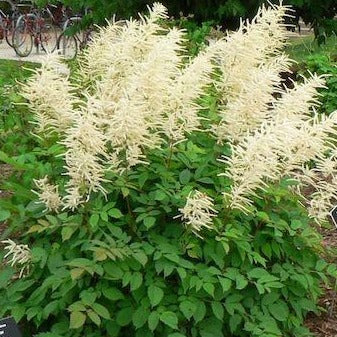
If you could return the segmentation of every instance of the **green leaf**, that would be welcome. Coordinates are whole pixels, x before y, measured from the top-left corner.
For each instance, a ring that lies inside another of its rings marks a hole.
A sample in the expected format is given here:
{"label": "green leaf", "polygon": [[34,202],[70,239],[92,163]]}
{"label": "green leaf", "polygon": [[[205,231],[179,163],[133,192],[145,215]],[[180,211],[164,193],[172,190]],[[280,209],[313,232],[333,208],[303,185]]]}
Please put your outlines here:
{"label": "green leaf", "polygon": [[150,285],[147,292],[152,307],[153,307],[159,304],[163,298],[164,297],[164,293],[162,289],[156,286],[152,285]]}
{"label": "green leaf", "polygon": [[86,290],[85,290],[80,293],[80,297],[82,301],[85,305],[87,305],[91,306],[95,301],[97,297],[97,294],[92,291]]}
{"label": "green leaf", "polygon": [[99,214],[95,214],[91,215],[89,219],[89,223],[91,227],[94,231],[97,230],[98,226],[99,216]]}
{"label": "green leaf", "polygon": [[219,281],[224,293],[228,291],[231,288],[232,282],[231,280],[227,278],[219,277]]}
{"label": "green leaf", "polygon": [[133,273],[130,279],[130,290],[133,291],[139,288],[141,285],[143,281],[143,277],[141,273],[139,272]]}
{"label": "green leaf", "polygon": [[122,309],[117,313],[116,317],[116,321],[119,326],[126,326],[131,322],[132,318],[132,316],[133,312],[131,307],[127,307]]}
{"label": "green leaf", "polygon": [[74,232],[75,232],[77,228],[73,226],[66,226],[64,227],[63,227],[61,232],[62,238],[62,240],[63,242],[69,240]]}
{"label": "green leaf", "polygon": [[181,184],[185,185],[190,181],[191,177],[191,172],[187,169],[183,170],[179,175],[179,179],[181,183]]}
{"label": "green leaf", "polygon": [[153,227],[156,221],[156,218],[152,217],[148,217],[143,220],[143,221],[146,228],[149,229]]}
{"label": "green leaf", "polygon": [[173,329],[178,329],[178,319],[175,313],[170,311],[166,311],[162,313],[161,313],[160,317],[160,321],[161,321],[165,324]]}
{"label": "green leaf", "polygon": [[213,297],[214,297],[214,291],[215,289],[213,284],[211,283],[204,283],[203,285],[203,289],[210,295]]}
{"label": "green leaf", "polygon": [[70,329],[77,329],[83,326],[85,322],[86,318],[86,316],[84,313],[76,311],[72,311],[70,315]]}
{"label": "green leaf", "polygon": [[11,214],[10,211],[6,210],[0,210],[0,222],[2,222],[10,218]]}
{"label": "green leaf", "polygon": [[111,217],[118,219],[122,217],[123,217],[123,215],[120,211],[120,210],[116,208],[113,208],[109,210],[108,213]]}
{"label": "green leaf", "polygon": [[238,315],[239,314],[235,314],[230,316],[229,323],[230,330],[233,335],[234,331],[235,333],[237,329],[242,320],[242,316]]}
{"label": "green leaf", "polygon": [[194,319],[196,323],[197,323],[203,320],[206,314],[206,308],[205,304],[201,301],[197,303],[197,308],[193,316]]}
{"label": "green leaf", "polygon": [[149,316],[149,310],[143,306],[140,306],[134,313],[132,317],[132,322],[136,329],[138,329],[140,328],[146,323]]}
{"label": "green leaf", "polygon": [[108,319],[110,319],[110,314],[108,310],[102,305],[98,303],[94,303],[92,306],[93,310],[100,316],[103,318]]}
{"label": "green leaf", "polygon": [[124,297],[123,293],[119,290],[116,288],[103,288],[102,292],[105,297],[113,301],[117,301],[123,299]]}
{"label": "green leaf", "polygon": [[15,273],[13,268],[9,267],[8,267],[3,270],[0,270],[0,289],[2,288],[6,288],[7,284],[11,279]]}
{"label": "green leaf", "polygon": [[215,316],[221,321],[223,320],[224,314],[224,309],[223,305],[220,302],[214,301],[211,304],[212,310]]}
{"label": "green leaf", "polygon": [[159,322],[159,317],[160,319],[158,312],[156,311],[152,312],[151,312],[148,318],[148,325],[150,330],[153,331],[155,330]]}
{"label": "green leaf", "polygon": [[56,300],[49,303],[43,308],[43,312],[44,318],[48,318],[50,314],[57,311],[59,307],[59,302],[60,301]]}
{"label": "green leaf", "polygon": [[25,313],[25,307],[21,305],[16,305],[18,306],[13,307],[11,311],[11,314],[16,322],[19,322],[21,320]]}
{"label": "green leaf", "polygon": [[172,333],[167,336],[169,337],[185,337],[187,336],[180,333],[176,332],[174,333]]}
{"label": "green leaf", "polygon": [[133,256],[136,260],[142,264],[142,266],[145,266],[148,261],[148,259],[147,255],[143,252],[136,252],[138,253],[134,253]]}
{"label": "green leaf", "polygon": [[161,190],[157,190],[155,194],[155,200],[160,201],[164,200],[166,198],[166,194],[162,191]]}
{"label": "green leaf", "polygon": [[101,212],[100,215],[101,219],[106,222],[108,222],[108,216],[107,212]]}
{"label": "green leaf", "polygon": [[180,303],[179,307],[181,311],[188,320],[192,317],[197,308],[196,307],[195,303],[187,300]]}
{"label": "green leaf", "polygon": [[88,317],[98,326],[102,325],[101,324],[101,320],[99,316],[94,311],[90,310],[88,310]]}
{"label": "green leaf", "polygon": [[268,309],[271,314],[276,320],[281,321],[285,321],[287,320],[289,315],[289,311],[288,307],[285,302],[278,301],[278,302],[272,304],[268,306]]}
{"label": "green leaf", "polygon": [[240,274],[238,274],[236,278],[236,289],[240,290],[245,288],[248,284],[248,281]]}

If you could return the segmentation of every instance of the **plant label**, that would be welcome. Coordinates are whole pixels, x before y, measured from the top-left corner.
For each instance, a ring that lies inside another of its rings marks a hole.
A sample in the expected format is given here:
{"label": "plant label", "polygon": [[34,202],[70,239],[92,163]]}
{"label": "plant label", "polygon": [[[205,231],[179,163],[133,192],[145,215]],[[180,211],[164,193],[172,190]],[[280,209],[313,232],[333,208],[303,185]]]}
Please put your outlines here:
{"label": "plant label", "polygon": [[337,229],[337,206],[335,206],[330,212],[330,216],[333,222]]}
{"label": "plant label", "polygon": [[22,337],[22,335],[20,331],[18,326],[15,321],[12,317],[7,317],[9,318],[0,319],[0,337]]}

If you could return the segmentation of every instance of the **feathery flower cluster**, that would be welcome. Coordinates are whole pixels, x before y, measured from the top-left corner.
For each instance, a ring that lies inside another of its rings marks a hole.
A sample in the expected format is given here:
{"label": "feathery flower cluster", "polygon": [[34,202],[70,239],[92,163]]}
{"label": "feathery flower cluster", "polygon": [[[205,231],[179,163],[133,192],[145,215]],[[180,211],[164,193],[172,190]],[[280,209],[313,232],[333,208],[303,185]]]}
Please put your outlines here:
{"label": "feathery flower cluster", "polygon": [[288,70],[291,61],[280,52],[286,41],[286,31],[283,23],[284,17],[289,10],[288,6],[275,6],[268,7],[262,6],[253,21],[242,22],[238,31],[227,36],[225,47],[219,51],[219,66],[222,76],[216,85],[222,94],[220,115],[221,119],[220,124],[214,127],[214,131],[220,143],[229,138],[235,142],[248,132],[253,130],[261,124],[268,113],[270,104],[274,102],[273,94],[277,93],[280,89],[280,73]]}
{"label": "feathery flower cluster", "polygon": [[20,268],[19,278],[21,278],[26,275],[25,274],[29,272],[29,267],[31,260],[31,252],[28,246],[29,245],[20,245],[9,239],[7,240],[1,241],[1,243],[6,245],[4,248],[7,252],[4,257],[5,262],[9,265],[14,266],[18,266],[19,270]]}
{"label": "feathery flower cluster", "polygon": [[59,194],[58,190],[58,186],[48,183],[48,177],[46,176],[43,178],[38,180],[34,180],[34,182],[39,191],[37,191],[33,190],[34,193],[38,195],[40,202],[44,204],[45,205],[47,210],[51,211],[58,212],[58,211],[62,205],[62,200]]}
{"label": "feathery flower cluster", "polygon": [[[232,188],[230,192],[224,194],[230,207],[237,208],[247,213],[253,203],[251,196],[257,196],[258,191],[264,189],[269,182],[275,182],[286,176],[296,179],[300,179],[307,184],[313,172],[303,171],[306,162],[316,160],[331,148],[331,136],[336,134],[336,113],[326,117],[315,114],[315,108],[319,105],[317,89],[325,87],[325,82],[323,77],[312,75],[300,84],[294,83],[292,88],[281,88],[280,72],[290,72],[289,67],[290,62],[284,55],[278,56],[285,41],[283,17],[287,8],[283,5],[275,8],[262,8],[258,15],[251,24],[247,22],[242,24],[240,30],[229,37],[229,44],[232,48],[237,50],[233,59],[233,67],[227,63],[227,67],[222,67],[224,81],[219,85],[225,91],[223,112],[219,112],[222,120],[214,129],[220,143],[228,139],[232,140],[232,157],[223,159],[229,166],[227,171],[223,174],[232,180]],[[275,35],[266,34],[268,30],[268,21],[274,28]],[[239,34],[248,40],[247,44],[240,44]],[[260,41],[259,46],[250,45],[255,41]],[[232,72],[236,65],[241,68],[236,68],[236,72]],[[253,37],[249,38],[250,33]]]}
{"label": "feathery flower cluster", "polygon": [[196,101],[212,81],[215,59],[223,41],[217,42],[192,60],[187,59],[183,31],[173,28],[164,30],[158,23],[158,19],[167,19],[167,9],[157,2],[149,10],[149,16],[140,16],[139,20],[112,22],[98,32],[89,46],[79,59],[79,69],[72,80],[76,85],[72,85],[67,75],[60,74],[60,62],[56,56],[50,56],[41,69],[37,70],[34,76],[24,88],[24,94],[35,114],[40,132],[51,127],[60,133],[61,143],[67,148],[64,155],[69,182],[66,187],[67,194],[63,199],[64,207],[73,209],[84,201],[92,191],[106,192],[102,186],[106,170],[113,170],[119,172],[141,163],[146,163],[146,150],[160,147],[165,141],[173,145],[184,140],[187,134],[198,129],[200,125],[199,107]]}
{"label": "feathery flower cluster", "polygon": [[[232,157],[223,159],[229,165],[225,174],[232,182],[232,191],[224,194],[230,206],[248,212],[253,202],[250,198],[271,181],[275,182],[285,176],[301,180],[305,186],[309,181],[316,183],[317,197],[322,191],[322,183],[318,184],[313,172],[305,168],[306,162],[320,158],[332,148],[331,136],[335,134],[336,113],[326,117],[318,117],[314,110],[319,104],[317,90],[324,87],[324,78],[314,75],[300,84],[293,83],[291,88],[283,88],[281,73],[288,73],[291,62],[281,51],[287,41],[284,19],[290,9],[282,4],[261,7],[256,17],[251,21],[242,22],[239,30],[208,46],[193,59],[188,59],[184,43],[184,33],[176,28],[164,29],[159,25],[158,20],[167,18],[167,9],[160,4],[154,3],[147,16],[140,16],[139,20],[112,22],[99,31],[79,60],[79,69],[73,78],[69,78],[68,71],[56,56],[51,55],[24,88],[24,94],[35,114],[40,131],[52,130],[60,133],[60,142],[66,149],[64,156],[66,173],[69,178],[66,188],[67,195],[61,198],[56,187],[43,180],[38,186],[42,192],[38,194],[49,210],[56,210],[61,206],[72,209],[85,202],[93,191],[106,192],[103,186],[106,170],[120,173],[138,164],[147,163],[146,154],[148,150],[161,147],[165,142],[172,146],[184,140],[189,133],[201,129],[198,100],[205,92],[206,88],[213,85],[220,97],[219,114],[220,122],[209,130],[220,143],[228,140],[232,142]],[[210,226],[208,217],[203,225],[199,222],[191,223],[196,233],[203,226]],[[318,206],[313,199],[313,210],[319,209],[322,215],[328,204]],[[189,197],[191,201],[201,196],[197,193]]]}
{"label": "feathery flower cluster", "polygon": [[177,216],[183,219],[186,226],[191,229],[194,234],[201,237],[199,233],[203,228],[213,229],[213,217],[216,217],[217,212],[214,208],[213,199],[203,193],[199,191],[191,191],[188,196],[186,202],[185,206],[179,210],[181,215]]}
{"label": "feathery flower cluster", "polygon": [[301,186],[302,190],[309,186],[311,189],[314,188],[314,192],[312,192],[310,198],[307,202],[309,206],[309,215],[319,224],[326,221],[331,209],[336,205],[337,199],[337,153],[335,148],[327,157],[322,156],[315,161],[315,167],[310,169],[304,166],[301,171],[298,172],[299,178],[302,182]]}
{"label": "feathery flower cluster", "polygon": [[29,101],[29,105],[35,116],[35,124],[37,125],[39,133],[53,131],[51,130],[63,131],[71,124],[73,119],[72,114],[73,108],[78,100],[75,95],[74,88],[69,81],[69,70],[59,59],[56,55],[52,54],[45,57],[40,68],[34,70],[34,74],[23,87],[22,95]]}

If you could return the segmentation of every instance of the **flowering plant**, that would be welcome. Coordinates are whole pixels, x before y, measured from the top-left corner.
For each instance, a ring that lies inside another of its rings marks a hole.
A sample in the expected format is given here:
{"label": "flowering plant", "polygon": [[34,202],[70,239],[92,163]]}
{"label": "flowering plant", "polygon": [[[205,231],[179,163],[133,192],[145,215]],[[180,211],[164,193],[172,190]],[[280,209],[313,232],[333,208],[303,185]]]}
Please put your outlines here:
{"label": "flowering plant", "polygon": [[[10,313],[22,321],[33,320],[41,337],[76,336],[84,333],[88,336],[225,336],[308,336],[302,323],[307,311],[317,311],[316,302],[321,292],[320,283],[336,275],[336,268],[321,259],[318,253],[321,248],[319,238],[302,203],[310,206],[309,216],[318,221],[325,219],[334,200],[335,168],[334,141],[336,113],[327,117],[314,113],[319,103],[317,89],[324,87],[324,78],[313,75],[307,80],[290,88],[283,87],[281,73],[288,71],[291,61],[281,53],[286,41],[283,19],[288,10],[286,6],[262,7],[253,22],[243,22],[239,30],[211,44],[193,58],[188,56],[184,47],[184,32],[176,29],[165,29],[158,23],[167,17],[165,6],[154,4],[149,15],[124,22],[112,22],[100,31],[80,58],[77,68],[72,73],[57,55],[50,55],[23,87],[23,94],[33,115],[35,143],[22,177],[12,177],[32,188],[19,200],[14,196],[9,204],[12,226],[25,233],[22,239],[30,244],[28,276],[11,282],[15,268],[8,262],[1,285],[0,314]],[[316,190],[307,202],[302,193],[308,186]]]}

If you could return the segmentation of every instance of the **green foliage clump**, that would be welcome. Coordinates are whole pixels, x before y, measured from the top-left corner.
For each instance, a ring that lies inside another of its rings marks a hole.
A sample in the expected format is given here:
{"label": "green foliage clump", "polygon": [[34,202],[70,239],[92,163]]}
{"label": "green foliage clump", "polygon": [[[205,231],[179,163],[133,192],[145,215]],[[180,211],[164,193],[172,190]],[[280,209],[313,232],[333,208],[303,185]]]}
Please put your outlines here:
{"label": "green foliage clump", "polygon": [[[316,300],[322,294],[321,281],[328,282],[327,275],[336,275],[336,268],[320,258],[320,237],[311,226],[304,209],[298,206],[298,201],[283,184],[269,188],[261,199],[256,200],[256,208],[253,214],[247,216],[239,212],[221,211],[216,224],[216,231],[207,233],[200,239],[185,231],[180,222],[174,219],[178,208],[183,206],[181,202],[192,189],[199,189],[214,197],[229,183],[225,178],[216,176],[222,169],[215,153],[227,151],[205,135],[197,135],[179,147],[168,163],[168,155],[156,150],[151,155],[151,166],[139,167],[127,176],[119,177],[109,187],[107,197],[96,195],[77,213],[65,212],[55,215],[45,214],[42,205],[36,203],[31,184],[32,179],[48,173],[57,180],[62,180],[58,156],[63,150],[59,147],[46,148],[42,142],[34,140],[34,148],[23,156],[13,157],[10,162],[19,170],[5,186],[15,192],[11,199],[1,201],[2,215],[5,209],[11,220],[11,230],[23,232],[22,241],[33,243],[31,272],[26,278],[11,281],[16,270],[9,266],[2,268],[0,275],[0,316],[9,314],[22,323],[24,331],[43,337],[90,336],[209,336],[308,336],[308,330],[302,326],[304,318],[309,311],[317,312]],[[222,199],[216,199],[217,208],[221,208]]]}
{"label": "green foliage clump", "polygon": [[[253,195],[249,214],[229,208],[221,194],[231,190],[232,181],[223,174],[228,166],[228,161],[220,162],[220,156],[231,157],[230,143],[219,144],[211,132],[190,132],[185,140],[174,145],[166,141],[163,145],[146,149],[146,158],[150,165],[136,165],[121,172],[107,169],[104,182],[104,193],[95,191],[76,209],[59,209],[59,212],[47,212],[32,190],[37,189],[32,181],[46,176],[58,186],[61,194],[65,194],[67,178],[64,173],[64,155],[68,149],[62,139],[63,131],[47,132],[46,138],[29,135],[28,121],[32,119],[29,113],[22,115],[23,125],[17,132],[17,138],[8,137],[0,160],[12,166],[13,174],[1,187],[12,192],[9,198],[0,200],[0,221],[7,221],[9,226],[6,234],[31,247],[29,268],[25,270],[25,278],[18,278],[20,264],[2,264],[0,268],[0,316],[11,315],[20,322],[26,336],[49,337],[107,336],[166,337],[217,337],[226,336],[255,337],[308,336],[309,332],[302,324],[308,312],[318,312],[317,300],[322,293],[322,284],[337,276],[337,268],[322,259],[321,239],[312,225],[305,208],[299,204],[299,198],[288,187],[293,183],[287,179],[274,184],[265,184],[259,198]],[[190,193],[197,190],[214,199],[214,208],[218,213],[210,230],[202,230],[199,237],[178,217]],[[210,85],[192,106],[199,104],[201,121],[200,130],[208,131],[218,118],[218,92]],[[67,84],[64,70],[57,64],[58,78],[46,62],[44,76],[53,75],[50,85],[57,83]],[[81,116],[78,107],[85,113],[84,97],[89,98],[90,90],[83,90],[73,112]],[[36,104],[41,117],[45,112],[46,102],[58,107],[60,103],[39,97],[44,104]],[[95,63],[101,54],[99,48],[91,61]],[[124,72],[120,83],[124,84],[128,71]],[[158,38],[156,30],[152,29],[152,37]],[[84,77],[76,79],[78,88]],[[80,146],[88,145],[82,137]],[[136,86],[135,97],[142,88]],[[144,102],[150,96],[140,95]],[[32,92],[31,97],[37,97],[40,93]],[[190,78],[195,80],[195,71]]]}

